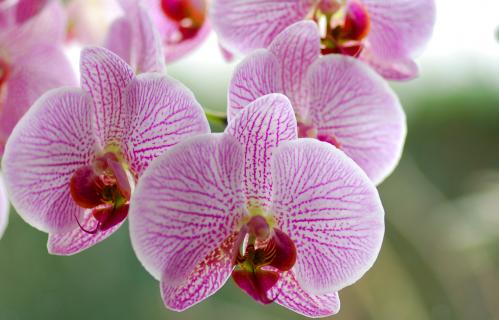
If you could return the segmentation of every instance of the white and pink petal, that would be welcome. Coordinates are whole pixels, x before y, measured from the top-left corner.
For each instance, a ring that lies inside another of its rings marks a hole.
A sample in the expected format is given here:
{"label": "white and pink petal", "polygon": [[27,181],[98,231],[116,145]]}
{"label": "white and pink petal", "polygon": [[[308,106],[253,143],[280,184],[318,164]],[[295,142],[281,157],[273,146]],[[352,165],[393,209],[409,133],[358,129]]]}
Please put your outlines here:
{"label": "white and pink petal", "polygon": [[376,185],[382,182],[395,168],[401,156],[406,134],[406,122],[404,112],[396,95],[383,78],[359,60],[350,57],[339,55],[327,55],[318,60],[310,67],[308,77],[308,85],[310,96],[307,116],[311,123],[317,128],[318,137],[326,141],[332,141],[364,170]]}
{"label": "white and pink petal", "polygon": [[[137,256],[147,270],[156,278],[161,280],[165,302],[171,309],[183,309],[208,295],[198,295],[196,299],[177,305],[170,300],[168,292],[181,292],[186,285],[185,281],[193,274],[199,274],[198,282],[207,277],[203,290],[210,292],[219,288],[225,280],[215,281],[210,280],[210,272],[201,271],[197,268],[232,235],[240,219],[245,213],[245,199],[242,188],[243,153],[239,144],[234,138],[224,134],[209,134],[194,137],[172,148],[153,162],[142,176],[132,197],[129,216],[131,240]],[[228,270],[211,270],[215,272],[229,272],[230,266],[223,264]]]}
{"label": "white and pink petal", "polygon": [[15,128],[7,143],[2,163],[2,168],[7,189],[13,205],[22,218],[34,227],[46,232],[63,232],[71,230],[77,227],[77,219],[81,218],[84,210],[75,203],[70,194],[70,180],[72,175],[78,168],[89,164],[94,154],[96,142],[92,120],[91,100],[81,89],[65,89],[52,90],[41,97],[21,120]]}
{"label": "white and pink petal", "polygon": [[98,47],[87,47],[82,51],[80,63],[81,81],[81,87],[91,96],[93,103],[93,114],[95,118],[95,128],[99,142],[103,148],[109,144],[120,140],[124,136],[126,129],[127,119],[125,111],[125,102],[126,98],[125,91],[126,88],[134,77],[133,71],[128,64],[117,55],[106,49]]}
{"label": "white and pink petal", "polygon": [[126,101],[122,116],[127,119],[126,128],[123,139],[123,150],[134,173],[140,176],[151,161],[173,146],[189,137],[210,132],[209,125],[202,108],[196,100],[192,92],[179,82],[166,75],[155,73],[149,73],[140,75],[132,81],[126,91]]}
{"label": "white and pink petal", "polygon": [[297,139],[297,127],[293,109],[288,98],[282,94],[274,93],[259,98],[246,107],[238,116],[229,123],[226,129],[226,133],[236,138],[242,146],[244,154],[243,185],[245,193],[247,197],[249,207],[258,207],[265,209],[269,207],[271,203],[272,191],[272,177],[270,168],[272,155],[275,148],[279,146],[282,142]]}
{"label": "white and pink petal", "polygon": [[234,72],[229,85],[228,102],[228,120],[229,122],[237,116],[246,106],[264,95],[272,93],[283,93],[282,79],[278,76],[282,73],[280,62],[274,54],[265,49],[259,49],[252,53],[241,62],[237,66]]}
{"label": "white and pink petal", "polygon": [[310,318],[319,318],[333,315],[339,312],[340,308],[340,300],[336,292],[327,294],[317,295],[309,293],[301,287],[292,271],[288,271],[280,275],[279,283],[271,291],[270,295],[275,298],[275,302],[295,312]]}
{"label": "white and pink petal", "polygon": [[305,84],[308,69],[313,62],[319,58],[320,54],[320,37],[319,30],[316,23],[312,21],[300,21],[288,27],[273,40],[268,49],[271,52],[276,56],[281,65],[281,72],[277,75],[280,79],[280,83],[282,83],[284,93],[290,100],[298,115],[305,111],[309,88]]}
{"label": "white and pink petal", "polygon": [[[393,59],[398,60],[408,58],[413,58],[418,55],[427,43],[431,36],[435,22],[435,0],[359,0],[368,10],[371,23],[370,31],[366,40],[369,44],[374,55],[383,59]],[[357,0],[348,0],[351,1],[359,1]]]}
{"label": "white and pink petal", "polygon": [[362,170],[342,152],[330,144],[313,139],[301,139],[282,144],[275,152],[272,161],[272,173],[274,181],[273,198],[273,212],[279,228],[293,240],[297,250],[297,260],[293,270],[300,287],[308,293],[320,295],[335,292],[357,281],[373,264],[381,247],[384,231],[384,211],[376,188]]}
{"label": "white and pink petal", "polygon": [[218,35],[223,46],[231,51],[246,54],[256,49],[268,47],[273,39],[288,26],[305,18],[313,8],[314,1],[308,0],[216,0],[212,2],[211,13],[211,17],[214,28]]}

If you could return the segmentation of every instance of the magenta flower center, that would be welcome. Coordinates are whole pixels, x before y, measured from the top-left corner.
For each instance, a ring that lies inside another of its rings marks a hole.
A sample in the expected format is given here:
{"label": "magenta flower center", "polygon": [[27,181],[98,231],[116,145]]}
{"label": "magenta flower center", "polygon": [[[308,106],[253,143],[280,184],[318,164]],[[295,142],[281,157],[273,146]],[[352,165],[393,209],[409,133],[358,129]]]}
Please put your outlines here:
{"label": "magenta flower center", "polygon": [[206,0],[161,0],[161,7],[163,12],[167,18],[177,24],[178,30],[181,36],[176,40],[179,42],[195,37],[205,21],[207,12]]}
{"label": "magenta flower center", "polygon": [[280,277],[280,273],[290,270],[294,265],[296,261],[296,248],[292,240],[285,233],[278,229],[270,227],[266,219],[260,215],[256,215],[251,218],[241,229],[234,245],[233,254],[233,262],[234,268],[232,273],[232,277],[237,285],[250,296],[257,301],[266,304],[273,302],[277,296],[269,297],[269,290],[273,288],[277,283]]}
{"label": "magenta flower center", "polygon": [[78,223],[83,231],[94,234],[98,231],[104,231],[116,225],[124,220],[128,214],[129,202],[131,194],[131,186],[127,174],[116,153],[108,152],[103,155],[98,157],[89,165],[81,167],[75,172],[71,178],[70,185],[70,190],[73,200],[81,207],[87,209],[92,209],[92,215],[98,222],[97,227],[93,230],[86,230]]}
{"label": "magenta flower center", "polygon": [[335,0],[323,0],[318,4],[314,13],[313,18],[319,25],[321,29],[321,50],[323,54],[337,53],[356,57],[360,54],[364,47],[363,41],[367,36],[370,30],[370,18],[367,10],[359,1],[351,1],[347,4],[343,2]]}

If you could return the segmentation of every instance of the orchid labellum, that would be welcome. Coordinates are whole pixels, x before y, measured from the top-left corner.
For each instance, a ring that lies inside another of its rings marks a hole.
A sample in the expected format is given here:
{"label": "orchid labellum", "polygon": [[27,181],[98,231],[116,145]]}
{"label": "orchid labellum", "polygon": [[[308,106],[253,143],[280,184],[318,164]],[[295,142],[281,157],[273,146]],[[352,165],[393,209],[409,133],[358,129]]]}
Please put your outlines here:
{"label": "orchid labellum", "polygon": [[230,278],[255,301],[265,304],[275,302],[298,313],[311,317],[320,317],[335,314],[339,309],[338,291],[355,282],[372,266],[379,252],[384,232],[384,212],[376,188],[362,170],[342,152],[330,144],[313,139],[297,139],[297,127],[294,112],[288,99],[283,94],[270,94],[257,99],[234,117],[223,134],[200,135],[179,144],[154,161],[141,178],[132,197],[130,209],[130,227],[132,243],[138,257],[149,272],[161,282],[161,292],[165,305],[172,310],[182,311],[214,294]]}
{"label": "orchid labellum", "polygon": [[49,234],[48,249],[52,254],[67,255],[77,253],[103,240],[117,230],[127,216],[131,196],[135,185],[150,162],[158,156],[185,138],[209,131],[208,123],[201,108],[190,91],[176,81],[163,74],[147,73],[135,76],[130,66],[117,56],[106,49],[94,47],[84,49],[81,55],[81,88],[64,88],[51,91],[42,96],[17,125],[7,144],[2,164],[6,184],[13,205],[22,218],[35,227]]}

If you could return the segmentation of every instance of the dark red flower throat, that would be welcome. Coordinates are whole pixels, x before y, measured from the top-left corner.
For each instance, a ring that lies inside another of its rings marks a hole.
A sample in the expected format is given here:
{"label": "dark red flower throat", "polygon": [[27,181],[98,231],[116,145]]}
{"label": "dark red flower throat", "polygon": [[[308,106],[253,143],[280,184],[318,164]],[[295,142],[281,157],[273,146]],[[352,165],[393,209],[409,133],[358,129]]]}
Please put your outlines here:
{"label": "dark red flower throat", "polygon": [[179,42],[195,37],[205,21],[207,9],[206,4],[206,0],[161,0],[161,7],[165,16],[177,24],[180,37]]}
{"label": "dark red flower throat", "polygon": [[93,161],[91,165],[81,167],[72,175],[70,183],[70,189],[72,197],[79,206],[86,209],[92,209],[92,215],[99,222],[94,230],[86,230],[77,219],[78,224],[83,231],[91,234],[95,234],[99,231],[104,231],[118,224],[124,220],[128,214],[129,202],[131,194],[131,186],[126,172],[115,153],[108,152]]}
{"label": "dark red flower throat", "polygon": [[268,293],[277,283],[280,277],[280,273],[290,270],[294,265],[296,261],[296,249],[292,240],[283,232],[276,228],[271,228],[266,219],[262,216],[258,215],[252,217],[241,229],[234,245],[233,254],[233,262],[234,268],[232,272],[232,277],[237,285],[254,299],[259,302],[266,304],[273,302],[278,296],[270,297]]}

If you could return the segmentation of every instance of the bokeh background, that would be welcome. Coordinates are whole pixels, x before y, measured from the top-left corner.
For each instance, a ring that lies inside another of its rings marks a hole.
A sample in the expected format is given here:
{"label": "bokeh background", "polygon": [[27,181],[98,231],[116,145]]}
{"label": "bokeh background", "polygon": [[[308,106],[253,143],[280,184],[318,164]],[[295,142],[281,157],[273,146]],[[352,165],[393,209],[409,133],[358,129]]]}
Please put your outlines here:
{"label": "bokeh background", "polygon": [[[404,156],[396,172],[379,187],[386,212],[386,237],[380,256],[371,271],[356,284],[341,291],[342,309],[334,320],[430,320],[499,319],[499,42],[498,38],[499,14],[499,0],[436,0],[438,11],[434,37],[421,59],[421,78],[409,83],[393,84],[407,113],[409,130]],[[276,305],[262,306],[255,303],[230,281],[218,294],[183,313],[170,312],[163,307],[157,283],[140,265],[131,249],[127,226],[122,228],[108,240],[74,257],[50,256],[46,250],[46,235],[25,224],[12,210],[8,229],[0,244],[0,320],[65,319],[77,320],[100,319],[239,319],[299,319],[303,318]],[[220,55],[213,36],[205,45],[192,55],[169,67],[169,73],[191,87],[201,104],[215,114],[225,110],[227,85],[235,63],[225,64]],[[212,125],[214,130],[222,131],[224,123],[213,118]],[[77,50],[73,49],[70,54],[77,61]]]}

